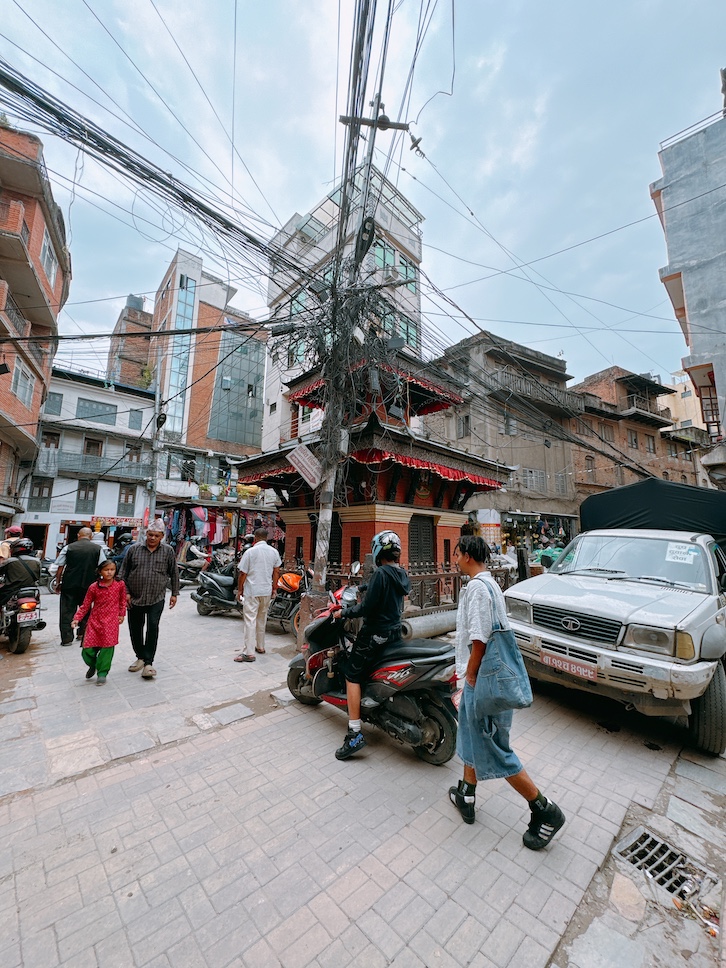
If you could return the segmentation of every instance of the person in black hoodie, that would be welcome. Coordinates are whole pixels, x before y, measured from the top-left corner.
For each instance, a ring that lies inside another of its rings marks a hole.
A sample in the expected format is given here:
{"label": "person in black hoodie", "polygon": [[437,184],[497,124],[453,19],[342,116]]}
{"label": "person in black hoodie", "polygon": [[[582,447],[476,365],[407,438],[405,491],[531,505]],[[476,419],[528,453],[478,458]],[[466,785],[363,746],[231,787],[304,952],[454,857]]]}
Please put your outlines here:
{"label": "person in black hoodie", "polygon": [[410,590],[410,582],[406,571],[399,565],[401,546],[400,537],[393,531],[383,531],[373,537],[371,546],[372,556],[376,569],[370,579],[364,599],[358,604],[344,608],[340,618],[363,618],[363,623],[345,665],[347,704],[349,718],[348,729],[343,744],[335,753],[337,759],[344,760],[363,749],[367,745],[361,730],[361,686],[367,680],[385,645],[400,638],[403,600]]}

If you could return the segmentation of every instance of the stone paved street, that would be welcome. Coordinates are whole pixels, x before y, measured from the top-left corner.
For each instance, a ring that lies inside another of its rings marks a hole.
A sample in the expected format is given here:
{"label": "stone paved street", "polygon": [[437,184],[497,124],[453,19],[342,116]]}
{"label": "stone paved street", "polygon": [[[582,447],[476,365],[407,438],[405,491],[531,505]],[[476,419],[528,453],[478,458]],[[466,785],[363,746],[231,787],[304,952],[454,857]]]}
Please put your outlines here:
{"label": "stone paved street", "polygon": [[326,707],[276,706],[267,697],[283,687],[293,640],[284,635],[268,635],[268,652],[252,666],[232,663],[242,627],[237,618],[200,618],[185,592],[176,610],[164,614],[155,682],[145,682],[125,670],[132,655],[125,630],[106,688],[87,682],[77,648],[60,648],[54,622],[56,600],[49,600],[49,626],[24,658],[3,653],[0,665],[0,760],[3,789],[0,801],[0,964],[5,968],[184,968],[353,966],[532,967],[546,966],[621,828],[627,810],[654,806],[677,759],[683,735],[669,727],[625,716],[604,722],[602,709],[582,709],[543,692],[515,719],[514,744],[537,781],[563,807],[569,822],[549,849],[536,855],[521,846],[527,807],[502,780],[479,784],[477,823],[464,826],[446,796],[447,787],[461,775],[456,759],[443,768],[429,767],[379,732],[367,729],[368,749],[361,757],[341,764],[332,756],[346,725],[342,714]]}

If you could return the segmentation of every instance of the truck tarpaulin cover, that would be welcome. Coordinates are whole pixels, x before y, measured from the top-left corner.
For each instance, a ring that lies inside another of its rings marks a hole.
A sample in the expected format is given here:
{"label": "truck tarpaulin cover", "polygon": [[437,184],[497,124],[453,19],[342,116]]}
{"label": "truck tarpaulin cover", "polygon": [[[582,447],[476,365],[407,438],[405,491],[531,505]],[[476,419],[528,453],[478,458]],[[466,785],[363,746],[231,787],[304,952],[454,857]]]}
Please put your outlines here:
{"label": "truck tarpaulin cover", "polygon": [[607,528],[619,528],[675,530],[710,534],[721,543],[726,541],[726,492],[654,479],[649,479],[634,484],[620,487],[587,498],[582,504],[580,510],[581,527],[583,531]]}

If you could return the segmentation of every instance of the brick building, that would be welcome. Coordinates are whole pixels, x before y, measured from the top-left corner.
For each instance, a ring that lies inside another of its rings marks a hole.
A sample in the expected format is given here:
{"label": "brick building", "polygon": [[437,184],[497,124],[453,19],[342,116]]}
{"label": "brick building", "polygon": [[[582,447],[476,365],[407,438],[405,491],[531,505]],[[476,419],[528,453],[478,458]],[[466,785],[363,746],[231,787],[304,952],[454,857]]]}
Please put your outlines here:
{"label": "brick building", "polygon": [[573,448],[574,477],[579,501],[593,493],[625,484],[631,484],[650,476],[698,486],[702,484],[697,457],[698,448],[708,443],[708,435],[700,428],[675,426],[673,414],[667,404],[677,391],[650,374],[635,374],[620,367],[614,366],[590,375],[571,389],[582,397],[584,408],[582,416],[571,421],[571,430],[582,439],[583,446]]}
{"label": "brick building", "polygon": [[42,142],[35,136],[0,125],[0,488],[0,526],[7,525],[15,513],[24,510],[18,496],[25,479],[29,477],[38,454],[38,420],[49,382],[57,332],[57,317],[68,296],[71,274],[70,256],[67,248],[63,217],[53,197],[44,162]]}
{"label": "brick building", "polygon": [[142,389],[147,389],[153,381],[153,374],[149,366],[150,341],[143,336],[152,332],[153,315],[144,310],[144,297],[129,295],[125,306],[115,324],[108,354],[107,374],[109,382]]}

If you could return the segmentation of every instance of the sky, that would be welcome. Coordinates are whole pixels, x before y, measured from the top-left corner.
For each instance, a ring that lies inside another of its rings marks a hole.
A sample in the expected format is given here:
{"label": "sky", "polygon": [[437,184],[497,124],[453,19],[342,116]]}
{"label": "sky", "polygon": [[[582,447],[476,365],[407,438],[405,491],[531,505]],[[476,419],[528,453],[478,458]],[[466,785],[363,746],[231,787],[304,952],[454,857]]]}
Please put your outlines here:
{"label": "sky", "polygon": [[[668,380],[688,351],[657,272],[667,261],[664,237],[648,189],[659,176],[659,142],[722,109],[719,70],[726,65],[726,4],[721,0],[696,0],[686,8],[676,0],[611,0],[606,4],[584,4],[579,0],[510,0],[505,4],[481,0],[391,0],[392,23],[381,95],[389,117],[408,122],[423,155],[411,150],[408,134],[378,133],[375,162],[424,216],[422,270],[447,300],[423,283],[423,307],[429,353],[483,329],[566,360],[573,382],[613,364]],[[296,212],[304,214],[329,192],[342,170],[343,129],[352,31],[352,0],[214,0],[32,0],[5,0],[0,28],[0,56],[33,81],[180,180],[204,192],[265,240]],[[109,333],[130,293],[148,296],[147,309],[178,244],[203,256],[206,267],[238,288],[232,304],[260,320],[266,317],[266,282],[187,216],[127,183],[58,138],[34,129],[41,136],[53,191],[66,219],[73,265],[70,297],[59,321],[61,334]],[[61,344],[59,360],[104,371],[106,343]],[[379,2],[367,103],[381,74],[383,25],[390,6]]]}

